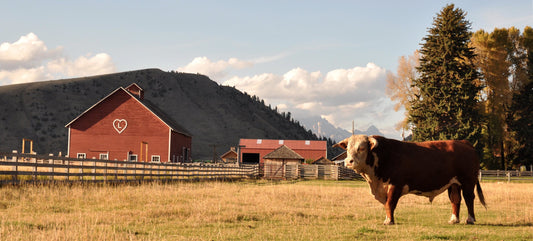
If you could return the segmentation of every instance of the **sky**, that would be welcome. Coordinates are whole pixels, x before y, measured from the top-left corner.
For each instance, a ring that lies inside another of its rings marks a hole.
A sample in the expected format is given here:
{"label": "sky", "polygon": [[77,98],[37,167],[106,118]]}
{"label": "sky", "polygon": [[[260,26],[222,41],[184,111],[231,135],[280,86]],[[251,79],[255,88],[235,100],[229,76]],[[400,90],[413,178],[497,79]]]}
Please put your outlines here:
{"label": "sky", "polygon": [[424,0],[382,1],[301,0],[267,1],[244,0],[240,1],[167,1],[159,0],[145,1],[127,0],[105,1],[0,1],[3,10],[0,16],[0,85],[4,85],[69,78],[152,68],[170,71],[200,73],[223,85],[233,86],[251,95],[256,95],[272,106],[277,106],[280,111],[290,112],[295,119],[311,116],[320,116],[336,126],[350,131],[354,121],[356,129],[364,130],[373,124],[387,137],[399,139],[402,133],[393,127],[404,118],[404,111],[394,112],[394,103],[385,95],[387,73],[396,73],[398,58],[411,54],[418,49],[434,18],[442,8],[451,3],[467,13],[466,18],[471,24],[472,31],[514,27],[523,30],[525,26],[533,26],[533,0],[487,1],[428,1]]}

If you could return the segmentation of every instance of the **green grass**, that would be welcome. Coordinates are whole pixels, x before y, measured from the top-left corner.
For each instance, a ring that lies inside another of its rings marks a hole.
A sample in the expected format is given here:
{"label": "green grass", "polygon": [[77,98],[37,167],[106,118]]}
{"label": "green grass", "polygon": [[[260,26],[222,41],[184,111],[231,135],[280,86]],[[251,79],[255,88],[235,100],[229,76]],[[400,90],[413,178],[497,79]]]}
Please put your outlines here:
{"label": "green grass", "polygon": [[[481,183],[488,205],[487,211],[476,200],[476,213],[478,221],[475,225],[447,225],[451,210],[446,194],[440,195],[431,203],[425,198],[409,195],[401,198],[396,213],[396,226],[385,226],[381,224],[385,216],[384,207],[371,196],[366,183],[355,181],[311,181],[273,182],[261,180],[245,182],[208,182],[106,186],[88,184],[69,186],[63,185],[7,187],[0,188],[0,240],[311,240],[533,240],[533,184],[513,183]],[[461,220],[466,219],[466,208],[463,203]]]}

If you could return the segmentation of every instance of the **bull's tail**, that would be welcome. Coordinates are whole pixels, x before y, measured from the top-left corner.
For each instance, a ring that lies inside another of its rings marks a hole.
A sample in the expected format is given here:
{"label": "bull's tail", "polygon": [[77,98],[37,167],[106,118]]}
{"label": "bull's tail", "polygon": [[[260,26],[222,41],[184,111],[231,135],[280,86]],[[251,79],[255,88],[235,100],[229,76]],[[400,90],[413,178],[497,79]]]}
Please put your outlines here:
{"label": "bull's tail", "polygon": [[484,195],[483,194],[482,189],[478,180],[476,184],[476,189],[479,199],[481,203],[485,208],[486,209],[487,207],[485,201]]}

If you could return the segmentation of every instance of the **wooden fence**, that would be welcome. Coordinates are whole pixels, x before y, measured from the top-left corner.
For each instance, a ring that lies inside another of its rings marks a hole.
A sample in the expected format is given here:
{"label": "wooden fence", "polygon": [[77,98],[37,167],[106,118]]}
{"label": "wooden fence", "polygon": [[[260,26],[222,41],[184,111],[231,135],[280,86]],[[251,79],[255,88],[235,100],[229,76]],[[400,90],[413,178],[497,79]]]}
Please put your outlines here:
{"label": "wooden fence", "polygon": [[280,165],[282,164],[263,164],[260,168],[260,174],[263,178],[270,179],[285,179],[289,180],[294,179],[315,179],[338,180],[349,180],[358,179],[362,180],[361,176],[351,169],[342,166],[330,165],[318,165],[296,164]]}
{"label": "wooden fence", "polygon": [[257,165],[229,165],[194,163],[185,164],[169,163],[139,162],[120,161],[91,159],[80,159],[56,156],[10,153],[0,152],[0,183],[4,184],[11,183],[53,181],[79,181],[108,182],[120,182],[161,180],[165,181],[180,180],[221,179],[255,178],[259,174]]}
{"label": "wooden fence", "polygon": [[510,170],[504,171],[506,170],[481,170],[479,174],[479,180],[481,181],[485,181],[489,180],[494,181],[504,181],[508,182],[517,181],[526,181],[533,182],[533,171],[526,171]]}

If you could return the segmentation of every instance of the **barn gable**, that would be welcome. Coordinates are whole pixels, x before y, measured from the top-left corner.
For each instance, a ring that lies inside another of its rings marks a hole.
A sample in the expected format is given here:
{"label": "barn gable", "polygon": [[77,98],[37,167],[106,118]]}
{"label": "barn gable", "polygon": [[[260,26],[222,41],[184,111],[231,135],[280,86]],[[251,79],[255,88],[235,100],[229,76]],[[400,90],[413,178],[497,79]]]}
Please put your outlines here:
{"label": "barn gable", "polygon": [[70,157],[95,158],[104,158],[137,161],[163,161],[181,162],[190,160],[190,151],[192,137],[190,133],[148,100],[143,99],[143,90],[135,83],[126,88],[120,87],[86,110],[66,125],[69,131],[68,152]]}
{"label": "barn gable", "polygon": [[[94,108],[99,105],[107,99],[116,94],[117,92],[122,91],[126,93],[136,100],[156,117],[166,125],[174,131],[191,137],[193,136],[186,129],[181,126],[165,113],[151,102],[143,99],[143,90],[135,83],[130,85],[127,89],[120,87],[108,95],[86,110],[81,114],[74,119],[72,121],[65,125],[65,127],[68,127],[88,112]],[[133,93],[127,90],[135,91]]]}

